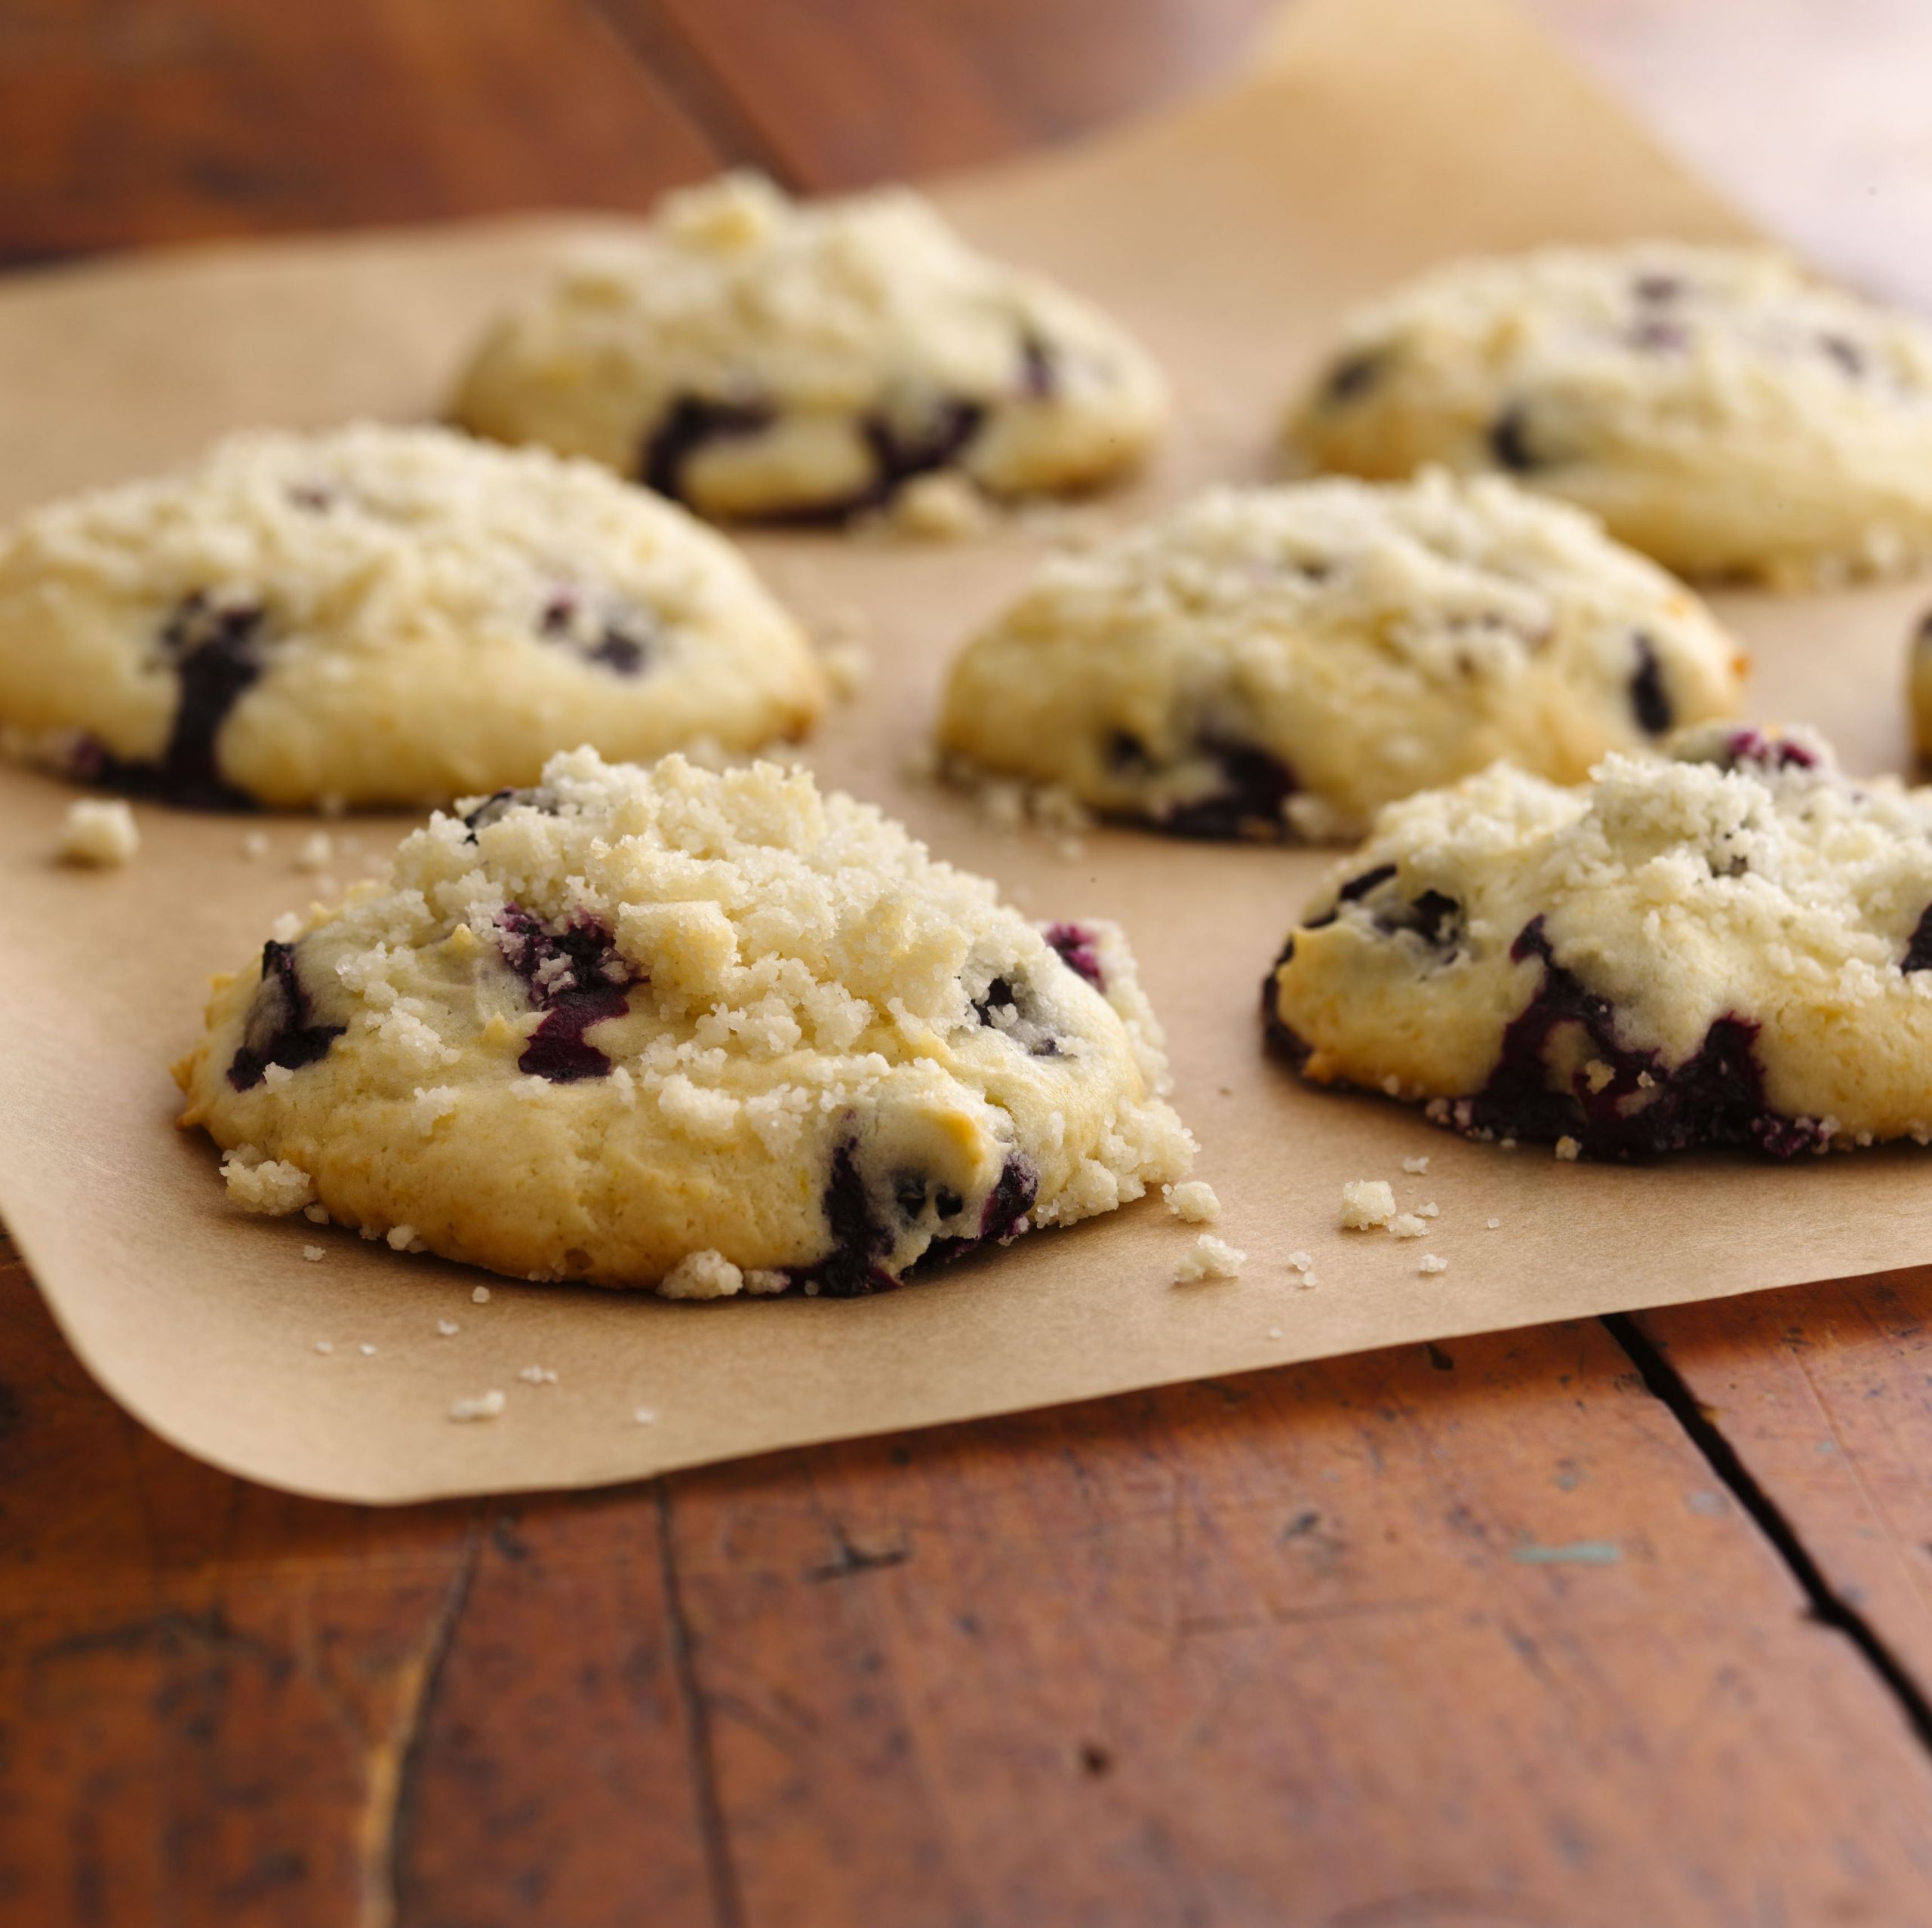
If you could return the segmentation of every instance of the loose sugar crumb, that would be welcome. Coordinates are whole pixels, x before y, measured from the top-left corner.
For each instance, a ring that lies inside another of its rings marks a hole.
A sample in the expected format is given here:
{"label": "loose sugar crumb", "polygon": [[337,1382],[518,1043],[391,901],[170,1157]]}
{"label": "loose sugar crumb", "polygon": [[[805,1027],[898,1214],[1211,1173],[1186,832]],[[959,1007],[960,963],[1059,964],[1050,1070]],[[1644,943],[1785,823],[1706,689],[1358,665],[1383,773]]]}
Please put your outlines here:
{"label": "loose sugar crumb", "polygon": [[1305,1273],[1309,1271],[1313,1263],[1312,1255],[1304,1250],[1297,1250],[1287,1256],[1286,1264],[1297,1272]]}
{"label": "loose sugar crumb", "polygon": [[386,1241],[392,1250],[399,1252],[420,1253],[427,1249],[418,1235],[415,1228],[405,1223],[392,1227],[386,1235]]}
{"label": "loose sugar crumb", "polygon": [[851,700],[863,693],[872,680],[872,660],[870,652],[858,641],[848,640],[834,643],[821,650],[820,660],[833,693],[842,700]]}
{"label": "loose sugar crumb", "polygon": [[263,1158],[255,1146],[245,1145],[225,1153],[220,1169],[229,1202],[246,1212],[267,1216],[290,1215],[303,1208],[313,1197],[313,1184],[309,1175],[293,1163]]}
{"label": "loose sugar crumb", "polygon": [[632,1415],[633,1422],[641,1425],[648,1425],[656,1423],[657,1413],[653,1408],[641,1406],[635,1409]]}
{"label": "loose sugar crumb", "polygon": [[1186,1222],[1208,1224],[1217,1222],[1220,1214],[1220,1203],[1212,1186],[1204,1181],[1192,1180],[1177,1184],[1163,1184],[1161,1189],[1172,1215]]}
{"label": "loose sugar crumb", "polygon": [[506,1404],[506,1394],[500,1389],[492,1388],[477,1396],[457,1399],[451,1407],[448,1416],[454,1422],[464,1422],[491,1420],[501,1415]]}
{"label": "loose sugar crumb", "polygon": [[533,1364],[520,1370],[518,1376],[523,1382],[534,1385],[555,1384],[558,1380],[558,1374],[555,1370],[546,1368],[539,1364]]}
{"label": "loose sugar crumb", "polygon": [[302,1252],[303,1258],[308,1262],[318,1262],[322,1260],[325,1256],[324,1247],[314,1244],[304,1244]]}
{"label": "loose sugar crumb", "polygon": [[438,1319],[436,1329],[439,1335],[446,1337],[456,1336],[461,1329],[457,1321],[445,1319]]}
{"label": "loose sugar crumb", "polygon": [[1183,1284],[1209,1280],[1232,1279],[1238,1276],[1247,1256],[1244,1252],[1211,1235],[1202,1234],[1192,1249],[1180,1259],[1174,1275],[1174,1283]]}
{"label": "loose sugar crumb", "polygon": [[980,533],[990,526],[993,518],[989,501],[968,478],[954,473],[934,472],[916,477],[900,489],[894,498],[889,515],[890,525],[897,532],[942,539],[957,539]]}
{"label": "loose sugar crumb", "polygon": [[1435,1201],[1429,1201],[1418,1206],[1415,1209],[1416,1216],[1426,1219],[1432,1219],[1439,1216],[1439,1207]]}
{"label": "loose sugar crumb", "polygon": [[303,1216],[311,1222],[319,1225],[326,1225],[331,1222],[327,1209],[318,1203],[310,1203],[303,1207]]}
{"label": "loose sugar crumb", "polygon": [[490,1289],[487,1286],[479,1285],[473,1289],[471,1295],[472,1302],[480,1305],[488,1302],[491,1296]]}
{"label": "loose sugar crumb", "polygon": [[1359,1180],[1345,1183],[1342,1188],[1342,1225],[1344,1229],[1365,1229],[1386,1225],[1395,1213],[1392,1188],[1388,1182],[1381,1180]]}
{"label": "loose sugar crumb", "polygon": [[1428,1171],[1430,1162],[1429,1155],[1424,1155],[1403,1159],[1402,1167],[1404,1173],[1412,1175],[1422,1175]]}
{"label": "loose sugar crumb", "polygon": [[242,847],[244,856],[250,859],[260,859],[269,854],[270,841],[267,833],[260,830],[253,830],[246,834],[242,839]]}
{"label": "loose sugar crumb", "polygon": [[312,834],[301,845],[294,859],[295,867],[299,870],[311,872],[321,872],[331,860],[334,853],[334,842],[328,833],[318,831]]}
{"label": "loose sugar crumb", "polygon": [[1558,1161],[1574,1161],[1579,1158],[1581,1149],[1580,1142],[1574,1137],[1565,1135],[1558,1138],[1554,1148],[1554,1155]]}
{"label": "loose sugar crumb", "polygon": [[60,860],[70,865],[96,868],[114,867],[129,863],[140,850],[140,835],[129,805],[123,801],[82,800],[70,804],[63,819],[57,850]]}
{"label": "loose sugar crumb", "polygon": [[314,1350],[319,1355],[329,1355],[333,1353],[334,1348],[332,1342],[325,1339],[315,1342]]}
{"label": "loose sugar crumb", "polygon": [[1499,1217],[1491,1216],[1485,1220],[1486,1228],[1491,1229],[1500,1228],[1502,1222]]}
{"label": "loose sugar crumb", "polygon": [[741,1269],[713,1248],[688,1253],[657,1286],[658,1295],[671,1299],[708,1299],[736,1295],[744,1288],[745,1278]]}
{"label": "loose sugar crumb", "polygon": [[377,1346],[373,1343],[364,1342],[358,1346],[358,1351],[363,1356],[368,1357],[375,1356],[378,1351]]}
{"label": "loose sugar crumb", "polygon": [[1278,1326],[1272,1326],[1267,1328],[1266,1336],[1272,1340],[1279,1340],[1284,1337],[1284,1329]]}
{"label": "loose sugar crumb", "polygon": [[1422,1217],[1413,1213],[1403,1213],[1394,1218],[1389,1223],[1389,1230],[1396,1239],[1411,1239],[1422,1237],[1428,1228]]}
{"label": "loose sugar crumb", "polygon": [[1422,1258],[1418,1269],[1422,1275],[1432,1275],[1441,1273],[1447,1268],[1447,1260],[1434,1253],[1426,1253]]}

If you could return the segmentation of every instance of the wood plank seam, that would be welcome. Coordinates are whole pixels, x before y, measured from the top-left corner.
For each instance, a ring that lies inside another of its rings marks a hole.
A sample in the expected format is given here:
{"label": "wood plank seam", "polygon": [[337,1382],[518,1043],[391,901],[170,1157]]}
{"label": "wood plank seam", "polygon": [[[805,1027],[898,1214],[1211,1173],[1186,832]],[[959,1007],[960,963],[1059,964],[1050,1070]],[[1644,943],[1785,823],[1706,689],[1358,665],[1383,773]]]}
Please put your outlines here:
{"label": "wood plank seam", "polygon": [[365,1844],[365,1928],[391,1928],[401,1914],[404,1874],[424,1746],[448,1660],[471,1596],[481,1559],[484,1543],[483,1506],[480,1502],[468,1523],[458,1563],[423,1646],[414,1689],[398,1715],[396,1736],[387,1763],[371,1761],[372,1797],[379,1792],[385,1763],[392,1783],[388,1800],[376,1811],[371,1837]]}
{"label": "wood plank seam", "polygon": [[1657,1343],[1644,1333],[1630,1314],[1604,1315],[1601,1322],[1633,1364],[1647,1389],[1669,1410],[1718,1479],[1755,1522],[1804,1593],[1811,1615],[1819,1624],[1847,1639],[1890,1693],[1920,1744],[1932,1752],[1932,1698],[1865,1615],[1831,1583],[1788,1514],[1771,1497]]}
{"label": "wood plank seam", "polygon": [[630,56],[650,69],[729,165],[754,167],[793,192],[801,186],[795,173],[760,126],[753,112],[676,20],[667,16],[656,0],[583,0],[589,11]]}
{"label": "wood plank seam", "polygon": [[744,1928],[745,1917],[712,1738],[709,1706],[696,1668],[692,1631],[678,1569],[674,1536],[670,1481],[662,1478],[656,1484],[663,1594],[671,1632],[672,1664],[684,1718],[690,1772],[697,1809],[716,1928]]}

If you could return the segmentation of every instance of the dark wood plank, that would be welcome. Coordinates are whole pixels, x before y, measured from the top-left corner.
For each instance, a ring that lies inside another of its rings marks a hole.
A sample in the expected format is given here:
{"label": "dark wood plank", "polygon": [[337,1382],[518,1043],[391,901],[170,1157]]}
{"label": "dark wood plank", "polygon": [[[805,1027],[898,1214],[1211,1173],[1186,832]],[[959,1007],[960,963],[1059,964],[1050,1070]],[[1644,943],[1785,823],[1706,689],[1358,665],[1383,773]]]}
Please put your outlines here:
{"label": "dark wood plank", "polygon": [[26,0],[0,13],[0,260],[16,262],[93,249],[234,234],[436,217],[555,204],[642,208],[666,186],[712,172],[721,157],[663,83],[591,6],[568,0],[328,0],[328,5],[258,5],[256,0]]}
{"label": "dark wood plank", "polygon": [[1591,1323],[1367,1358],[676,1478],[674,1548],[746,1921],[792,1928],[853,1921],[1402,1924],[1404,1928],[1910,1921],[1932,1917],[1932,1764],[1853,1647],[1810,1618],[1792,1579],[1600,1326]]}
{"label": "dark wood plank", "polygon": [[641,45],[661,48],[667,30],[684,41],[778,172],[814,190],[844,189],[989,161],[1094,128],[1232,71],[1280,0],[598,0],[613,21]]}

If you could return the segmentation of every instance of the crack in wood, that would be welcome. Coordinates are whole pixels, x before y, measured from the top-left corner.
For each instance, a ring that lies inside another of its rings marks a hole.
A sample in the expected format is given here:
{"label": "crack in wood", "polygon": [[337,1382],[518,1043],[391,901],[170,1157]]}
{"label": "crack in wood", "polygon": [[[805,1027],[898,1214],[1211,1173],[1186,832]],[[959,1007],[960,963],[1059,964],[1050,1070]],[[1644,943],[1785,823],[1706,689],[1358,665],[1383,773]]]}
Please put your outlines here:
{"label": "crack in wood", "polygon": [[1626,1314],[1604,1315],[1601,1322],[1632,1361],[1644,1388],[1671,1412],[1716,1476],[1755,1523],[1804,1594],[1810,1618],[1849,1641],[1891,1695],[1921,1745],[1932,1751],[1932,1699],[1868,1619],[1832,1583],[1785,1511],[1766,1490],[1659,1345]]}
{"label": "crack in wood", "polygon": [[371,1743],[365,1755],[365,1791],[361,1846],[364,1881],[361,1928],[392,1928],[401,1916],[403,1882],[423,1751],[445,1665],[471,1596],[486,1543],[483,1506],[479,1504],[470,1514],[457,1564],[419,1651],[401,1674],[397,1709],[387,1737]]}
{"label": "crack in wood", "polygon": [[696,1672],[695,1648],[675,1558],[669,1481],[660,1478],[656,1487],[663,1594],[669,1626],[672,1665],[683,1714],[689,1765],[717,1928],[743,1928],[745,1919],[720,1790],[711,1733],[709,1707]]}

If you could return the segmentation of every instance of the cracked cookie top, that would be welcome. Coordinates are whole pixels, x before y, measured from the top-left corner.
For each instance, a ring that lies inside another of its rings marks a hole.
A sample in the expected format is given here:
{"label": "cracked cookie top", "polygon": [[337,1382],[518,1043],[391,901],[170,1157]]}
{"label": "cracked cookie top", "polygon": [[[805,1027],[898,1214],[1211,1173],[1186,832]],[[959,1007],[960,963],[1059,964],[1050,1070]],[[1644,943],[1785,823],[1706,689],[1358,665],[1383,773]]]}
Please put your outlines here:
{"label": "cracked cookie top", "polygon": [[260,963],[217,985],[204,1043],[179,1070],[192,1122],[226,1145],[297,1167],[335,1218],[513,1275],[673,1288],[863,1293],[895,1284],[915,1260],[1107,1210],[1186,1171],[1192,1145],[1167,1103],[1161,1036],[1118,933],[1103,924],[1034,925],[999,903],[992,884],[940,863],[880,813],[771,763],[712,775],[674,755],[648,771],[607,764],[587,749],[552,759],[537,787],[486,798],[405,838],[391,873],[270,942]]}
{"label": "cracked cookie top", "polygon": [[1320,467],[1390,478],[1435,461],[1466,471],[1494,469],[1595,510],[1614,534],[1686,573],[1761,577],[1783,585],[1900,569],[1932,553],[1932,331],[1917,320],[1822,282],[1771,248],[1651,242],[1455,263],[1346,320],[1336,349],[1288,425],[1293,452]]}
{"label": "cracked cookie top", "polygon": [[363,425],[322,434],[262,433],[232,438],[186,471],[84,495],[32,512],[0,539],[0,718],[18,746],[88,779],[198,807],[446,802],[455,795],[534,780],[549,755],[586,741],[616,756],[648,757],[702,740],[743,749],[802,732],[823,706],[822,678],[801,633],[727,543],[685,513],[588,464],[495,447],[440,429]]}
{"label": "cracked cookie top", "polygon": [[1408,484],[1374,485],[1343,479],[1207,494],[1166,518],[1084,554],[1058,558],[969,646],[953,671],[940,728],[941,748],[971,766],[1067,789],[1094,810],[1200,835],[1358,834],[1377,807],[1417,789],[1454,780],[1502,756],[1559,781],[1578,780],[1606,751],[1653,742],[1678,724],[1731,712],[1737,700],[1743,657],[1697,599],[1653,564],[1608,540],[1589,517],[1491,478],[1463,480],[1435,470]]}
{"label": "cracked cookie top", "polygon": [[992,262],[966,247],[922,197],[898,188],[817,204],[795,203],[760,176],[735,174],[667,196],[637,240],[588,252],[497,326],[465,374],[454,408],[457,420],[479,433],[591,457],[713,517],[841,518],[886,506],[915,478],[958,473],[998,495],[1071,490],[1131,466],[1158,434],[1166,415],[1165,385],[1145,352],[1106,318],[1042,278]]}
{"label": "cracked cookie top", "polygon": [[1820,740],[1806,733],[1709,726],[1678,738],[1669,758],[1607,758],[1588,785],[1564,789],[1505,766],[1392,807],[1294,929],[1263,993],[1273,1042],[1309,1078],[1429,1102],[1431,1117],[1476,1136],[1553,1141],[1599,1156],[1634,1156],[1720,1143],[1783,1154],[1897,1138],[1932,1139],[1932,793],[1848,780]]}

